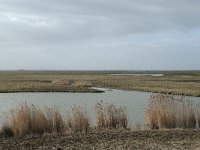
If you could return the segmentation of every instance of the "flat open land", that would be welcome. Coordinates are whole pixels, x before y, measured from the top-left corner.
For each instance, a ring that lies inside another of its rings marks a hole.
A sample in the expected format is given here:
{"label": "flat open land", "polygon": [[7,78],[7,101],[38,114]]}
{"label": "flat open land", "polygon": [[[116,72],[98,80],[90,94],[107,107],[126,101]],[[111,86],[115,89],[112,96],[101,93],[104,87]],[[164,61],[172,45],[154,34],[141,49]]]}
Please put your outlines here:
{"label": "flat open land", "polygon": [[[0,71],[0,93],[13,92],[99,92],[99,91],[89,88],[93,86],[98,87],[115,88],[117,89],[142,91],[160,93],[175,94],[193,96],[200,96],[200,71]],[[152,76],[148,75],[144,76],[140,75],[136,76],[126,75],[123,74],[163,74],[163,76]],[[111,75],[113,74],[122,74],[120,75]]]}
{"label": "flat open land", "polygon": [[[93,87],[100,87],[121,89],[126,90],[131,90],[163,93],[174,94],[178,94],[196,96],[200,96],[200,71],[175,71],[171,72],[167,71],[163,72],[134,72],[118,71],[114,72],[98,71],[52,71],[0,71],[0,92],[4,93],[9,92],[101,92],[90,88]],[[24,136],[4,137],[4,135],[0,135],[0,149],[4,150],[27,149],[55,149],[59,150],[66,149],[92,149],[90,150],[101,149],[123,149],[142,149],[140,150],[149,149],[200,149],[200,129],[188,129],[180,130],[182,129],[159,130],[142,130],[138,131],[126,130],[111,130],[105,129],[108,131],[91,131],[87,134],[50,134],[36,135],[32,133]],[[133,74],[163,74],[163,76],[139,75],[124,75],[127,74]],[[118,75],[111,75],[116,74]]]}
{"label": "flat open land", "polygon": [[140,150],[148,149],[152,149],[156,150],[163,149],[172,149],[176,150],[183,149],[190,149],[194,150],[196,149],[200,149],[200,130],[196,130],[190,129],[192,130],[160,130],[138,131],[118,131],[98,132],[90,133],[86,135],[72,134],[74,135],[48,135],[48,134],[40,136],[36,135],[31,135],[23,137],[7,138],[0,138],[0,149],[5,150],[13,149],[11,150],[20,149],[47,149],[45,150],[54,149],[60,150],[65,149],[83,149],[92,150],[99,149],[97,150],[104,149],[111,149],[115,150],[117,149],[121,150],[126,149],[132,150],[133,149],[142,149]]}

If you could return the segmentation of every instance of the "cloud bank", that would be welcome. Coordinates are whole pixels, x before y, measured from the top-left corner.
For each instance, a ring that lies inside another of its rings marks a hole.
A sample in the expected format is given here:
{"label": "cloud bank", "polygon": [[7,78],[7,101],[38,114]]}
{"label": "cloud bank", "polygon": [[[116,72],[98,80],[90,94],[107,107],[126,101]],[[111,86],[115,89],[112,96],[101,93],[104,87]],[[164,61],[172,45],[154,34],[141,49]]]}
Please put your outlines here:
{"label": "cloud bank", "polygon": [[74,1],[66,0],[1,0],[0,5],[0,69],[72,69],[93,69],[97,70],[106,69],[192,69],[200,69],[200,59],[197,58],[200,56],[200,21],[199,17],[200,11],[200,1],[196,0],[169,0],[167,1],[157,0],[78,0]]}

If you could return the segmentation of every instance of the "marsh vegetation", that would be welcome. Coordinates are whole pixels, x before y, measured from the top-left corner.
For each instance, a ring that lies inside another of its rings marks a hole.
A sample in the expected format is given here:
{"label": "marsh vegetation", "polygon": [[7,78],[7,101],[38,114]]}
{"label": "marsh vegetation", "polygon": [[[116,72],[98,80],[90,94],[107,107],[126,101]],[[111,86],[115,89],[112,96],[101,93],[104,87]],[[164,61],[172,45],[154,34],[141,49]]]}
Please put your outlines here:
{"label": "marsh vegetation", "polygon": [[[47,107],[41,108],[37,106],[33,105],[29,105],[26,103],[22,103],[13,110],[12,110],[11,114],[6,120],[1,128],[0,135],[5,137],[12,136],[21,136],[29,134],[33,134],[56,133],[80,133],[87,134],[91,130],[97,128],[91,124],[91,119],[89,118],[87,110],[78,106],[73,106],[69,112],[67,116],[63,117],[57,107],[53,107],[51,108]],[[98,130],[107,129],[113,129],[122,128],[127,129],[127,125],[128,117],[126,112],[126,108],[121,106],[116,106],[113,104],[107,104],[105,105],[101,102],[97,102],[96,107],[97,124]]]}
{"label": "marsh vegetation", "polygon": [[[62,148],[82,148],[86,149],[91,148],[110,148],[114,149],[118,148],[125,149],[129,148],[133,149],[143,148],[141,149],[159,148],[169,148],[169,145],[180,144],[180,140],[185,140],[186,144],[182,145],[182,148],[194,148],[198,146],[200,119],[200,110],[199,105],[195,105],[184,97],[169,95],[164,95],[167,94],[188,95],[195,96],[200,96],[200,76],[199,72],[156,72],[164,76],[129,76],[123,75],[111,76],[112,72],[32,72],[0,72],[0,92],[4,93],[15,92],[101,92],[90,87],[101,87],[127,90],[134,91],[134,90],[161,93],[165,94],[156,94],[151,95],[148,105],[145,111],[145,119],[147,127],[135,132],[135,127],[128,126],[129,120],[132,116],[127,108],[124,106],[108,103],[97,102],[93,107],[96,113],[94,118],[90,118],[89,111],[83,107],[75,106],[68,110],[66,115],[63,115],[57,107],[41,107],[24,103],[17,106],[3,122],[0,132],[0,149],[13,149],[17,148],[22,149],[38,148],[46,149],[50,149],[60,148],[60,146],[56,147],[54,145],[61,145]],[[188,142],[192,142],[194,146],[187,145]],[[97,124],[92,124],[94,119]],[[147,72],[147,74],[152,74],[152,72]],[[70,142],[75,144],[70,144]]]}
{"label": "marsh vegetation", "polygon": [[[184,98],[179,98],[169,95],[164,95],[156,94],[151,96],[146,112],[146,118],[147,128],[141,129],[128,126],[128,119],[133,116],[127,114],[127,108],[123,106],[117,105],[110,103],[97,102],[94,108],[96,112],[96,118],[90,118],[88,110],[82,107],[76,106],[71,107],[67,112],[67,115],[62,115],[60,111],[57,107],[39,107],[35,105],[29,105],[26,103],[22,103],[13,110],[2,125],[0,132],[0,149],[118,149],[172,149],[175,147],[178,149],[194,149],[200,146],[199,143],[200,139],[199,120],[200,116],[199,111],[199,106],[194,107],[192,103]],[[92,119],[96,119],[96,125],[92,124]]]}
{"label": "marsh vegetation", "polygon": [[198,107],[193,105],[193,103],[189,100],[185,99],[185,97],[176,97],[171,95],[167,95],[155,94],[153,95],[151,95],[151,96],[146,114],[146,122],[150,129],[157,129],[176,128],[180,128],[184,129],[187,128],[196,128],[197,124],[197,120],[196,115],[198,111]]}
{"label": "marsh vegetation", "polygon": [[[112,88],[125,90],[136,91],[141,91],[158,93],[171,94],[185,95],[192,96],[200,96],[200,73],[197,71],[149,71],[143,71],[138,72],[130,71],[95,71],[62,71],[34,71],[15,71],[11,72],[7,71],[8,72],[0,72],[0,92],[55,92],[102,92],[91,88],[92,86],[97,87]],[[127,76],[122,74],[126,73],[153,74],[163,74],[163,76]],[[109,74],[121,74],[121,75],[113,76]]]}
{"label": "marsh vegetation", "polygon": [[[131,129],[132,127],[128,126],[128,117],[132,117],[127,114],[128,109],[124,106],[118,106],[112,103],[104,103],[101,101],[96,103],[95,109],[96,113],[96,118],[92,118],[96,120],[96,125],[92,124],[92,121],[88,114],[88,111],[84,108],[77,106],[73,106],[69,112],[68,110],[67,116],[62,116],[58,108],[54,107],[51,108],[47,107],[42,108],[34,105],[28,105],[27,103],[23,103],[19,105],[11,112],[10,116],[8,116],[1,129],[0,135],[5,137],[10,136],[20,136],[30,134],[59,133],[65,134],[76,133],[86,134],[92,131],[96,130],[100,131],[116,129]],[[145,117],[146,119],[147,129],[173,129],[171,128],[185,129],[198,128],[200,124],[199,105],[194,105],[191,101],[179,96],[179,97],[170,95],[152,94],[150,98]]]}

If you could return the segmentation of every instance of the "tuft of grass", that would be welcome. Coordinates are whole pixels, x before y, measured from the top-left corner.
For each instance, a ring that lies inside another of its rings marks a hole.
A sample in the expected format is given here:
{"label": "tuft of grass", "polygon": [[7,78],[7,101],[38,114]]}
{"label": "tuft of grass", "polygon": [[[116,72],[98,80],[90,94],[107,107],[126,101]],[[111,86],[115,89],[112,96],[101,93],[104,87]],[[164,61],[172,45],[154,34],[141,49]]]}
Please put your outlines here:
{"label": "tuft of grass", "polygon": [[68,80],[60,80],[56,79],[51,82],[53,85],[70,85],[72,83]]}
{"label": "tuft of grass", "polygon": [[29,106],[25,103],[21,104],[20,104],[18,108],[12,112],[10,119],[10,121],[7,126],[4,127],[11,129],[9,130],[12,130],[14,136],[18,136],[27,134],[31,133],[42,134],[46,132],[52,133],[53,132],[59,133],[63,131],[64,122],[63,121],[60,113],[54,108],[46,108],[46,110],[43,110],[38,107],[34,106],[35,105]]}
{"label": "tuft of grass", "polygon": [[67,129],[73,132],[74,133],[83,133],[87,134],[89,129],[90,129],[91,123],[86,110],[85,110],[78,106],[73,106],[70,114],[67,120]]}
{"label": "tuft of grass", "polygon": [[183,95],[181,99],[176,98],[175,96],[158,94],[152,94],[150,100],[146,113],[146,121],[149,128],[154,129],[173,128],[195,128],[196,126],[196,120],[195,113],[196,111],[191,102],[183,97]]}
{"label": "tuft of grass", "polygon": [[197,125],[199,129],[200,127],[200,103],[198,103],[196,109],[197,107]]}
{"label": "tuft of grass", "polygon": [[127,108],[125,107],[118,107],[113,104],[108,104],[104,105],[103,102],[97,102],[96,105],[97,121],[97,125],[99,129],[104,128],[127,128],[128,122],[127,112]]}
{"label": "tuft of grass", "polygon": [[92,86],[91,82],[82,80],[76,80],[73,85],[75,87],[91,87]]}
{"label": "tuft of grass", "polygon": [[49,132],[62,133],[64,130],[64,124],[65,124],[60,112],[59,111],[56,107],[53,108],[45,107],[45,116],[48,123],[48,128],[47,128]]}

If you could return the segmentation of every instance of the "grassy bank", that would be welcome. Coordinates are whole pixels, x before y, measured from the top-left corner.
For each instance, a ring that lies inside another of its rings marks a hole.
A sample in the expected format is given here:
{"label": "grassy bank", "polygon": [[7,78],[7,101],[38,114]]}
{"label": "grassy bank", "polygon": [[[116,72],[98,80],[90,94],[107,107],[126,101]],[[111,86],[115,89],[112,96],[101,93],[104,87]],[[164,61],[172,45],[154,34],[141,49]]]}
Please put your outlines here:
{"label": "grassy bank", "polygon": [[[123,76],[125,75],[113,76],[109,74],[114,73],[136,73],[134,72],[100,72],[96,71],[90,72],[85,71],[83,72],[73,71],[69,72],[43,71],[30,72],[22,71],[17,72],[0,72],[0,92],[53,92],[100,92],[90,88],[91,86],[111,88],[115,88],[117,89],[142,91],[159,93],[172,94],[184,95],[193,96],[200,96],[200,73],[197,71],[185,71],[169,72],[171,71],[163,72],[142,72],[145,73],[162,73],[165,75],[160,77],[152,76]],[[58,81],[56,85],[55,81]],[[63,81],[66,84],[62,84]],[[138,73],[143,73],[141,72],[135,72]]]}
{"label": "grassy bank", "polygon": [[0,81],[0,93],[8,93],[27,92],[88,92],[93,93],[104,92],[99,90],[93,89],[91,87],[92,85],[90,81],[81,80],[77,79],[76,80],[72,79],[66,79],[65,77],[55,76],[48,75],[48,76],[27,75],[18,75],[14,74],[16,75],[0,75],[1,76]]}

